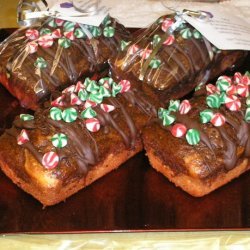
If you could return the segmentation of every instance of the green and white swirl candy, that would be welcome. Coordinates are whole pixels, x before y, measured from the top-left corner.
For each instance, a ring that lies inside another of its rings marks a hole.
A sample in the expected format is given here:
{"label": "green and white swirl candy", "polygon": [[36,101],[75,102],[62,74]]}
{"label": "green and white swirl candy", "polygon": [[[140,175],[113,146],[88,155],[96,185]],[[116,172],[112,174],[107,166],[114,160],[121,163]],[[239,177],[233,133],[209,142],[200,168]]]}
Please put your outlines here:
{"label": "green and white swirl candy", "polygon": [[216,84],[217,88],[221,91],[224,92],[228,91],[227,90],[231,85],[231,79],[229,77],[225,76],[221,76],[217,79]]}
{"label": "green and white swirl candy", "polygon": [[201,33],[197,30],[195,28],[193,31],[193,37],[196,39],[201,39],[202,37]]}
{"label": "green and white swirl candy", "polygon": [[163,118],[164,115],[168,115],[170,112],[168,110],[161,107],[160,109],[159,107],[157,114],[158,114],[158,118],[160,119],[164,119]]}
{"label": "green and white swirl candy", "polygon": [[44,58],[40,57],[38,57],[35,62],[34,65],[36,68],[42,69],[46,68],[48,64],[45,60]]}
{"label": "green and white swirl candy", "polygon": [[131,41],[125,42],[127,41],[121,40],[121,44],[120,45],[121,51],[124,51],[127,46],[131,43]]}
{"label": "green and white swirl candy", "polygon": [[62,37],[58,39],[58,43],[61,47],[65,48],[69,48],[71,45],[72,44],[71,40],[65,37]]}
{"label": "green and white swirl candy", "polygon": [[66,21],[63,25],[63,29],[65,32],[74,31],[75,25],[75,23],[68,21]]}
{"label": "green and white swirl candy", "polygon": [[93,118],[97,116],[97,114],[95,110],[94,110],[90,107],[87,108],[83,111],[81,113],[81,117],[85,119]]}
{"label": "green and white swirl candy", "polygon": [[20,114],[20,119],[24,121],[29,121],[34,119],[34,116],[29,114]]}
{"label": "green and white swirl candy", "polygon": [[100,86],[99,89],[99,94],[103,97],[110,97],[111,95],[110,91],[106,88],[104,86]]}
{"label": "green and white swirl candy", "polygon": [[58,133],[54,135],[53,136],[51,139],[51,141],[54,147],[61,148],[65,147],[67,144],[67,142],[68,140],[66,135],[62,133]]}
{"label": "green and white swirl candy", "polygon": [[107,15],[104,19],[102,23],[104,26],[109,26],[107,25],[111,24],[111,20],[109,15]]}
{"label": "green and white swirl candy", "polygon": [[180,104],[180,100],[170,100],[168,110],[170,111],[177,112],[179,110]]}
{"label": "green and white swirl candy", "polygon": [[89,98],[90,101],[94,102],[99,104],[102,103],[103,99],[102,95],[98,92],[96,93],[90,93]]}
{"label": "green and white swirl candy", "polygon": [[206,101],[207,105],[211,108],[219,108],[221,105],[220,96],[217,94],[212,94],[206,97]]}
{"label": "green and white swirl candy", "polygon": [[188,143],[188,144],[193,145],[197,145],[200,141],[200,132],[198,130],[194,129],[189,129],[186,134],[186,139]]}
{"label": "green and white swirl candy", "polygon": [[181,30],[180,33],[182,37],[182,38],[186,39],[190,39],[192,37],[192,33],[190,28],[185,28]]}
{"label": "green and white swirl candy", "polygon": [[52,31],[48,28],[42,28],[39,33],[40,33],[40,37],[41,36],[48,34],[52,34]]}
{"label": "green and white swirl candy", "polygon": [[97,37],[101,36],[102,32],[101,34],[101,29],[98,27],[93,26],[92,30],[91,28],[91,35],[92,33],[93,37]]}
{"label": "green and white swirl candy", "polygon": [[245,121],[250,122],[250,107],[248,107],[245,112],[245,118],[244,116]]}
{"label": "green and white swirl candy", "polygon": [[113,79],[109,77],[104,77],[106,78],[101,78],[98,82],[99,85],[105,85],[103,84],[108,83],[109,87],[110,85],[111,87],[114,82],[114,80]]}
{"label": "green and white swirl candy", "polygon": [[93,94],[97,93],[99,90],[99,85],[97,85],[96,81],[92,80],[89,81],[85,83],[87,84],[86,89],[87,91]]}
{"label": "green and white swirl candy", "polygon": [[152,59],[149,64],[149,65],[152,69],[156,69],[160,67],[161,63],[161,60],[157,59]]}
{"label": "green and white swirl candy", "polygon": [[69,108],[65,109],[62,113],[62,118],[65,122],[69,123],[74,122],[77,118],[78,114],[76,109],[71,107],[72,108]]}
{"label": "green and white swirl candy", "polygon": [[162,119],[163,126],[168,126],[175,122],[176,118],[175,116],[170,114],[171,113],[166,114],[168,113],[164,113]]}
{"label": "green and white swirl candy", "polygon": [[53,27],[51,28],[56,28],[57,26],[57,24],[54,18],[48,22],[48,26]]}
{"label": "green and white swirl candy", "polygon": [[50,116],[52,120],[59,121],[62,119],[62,110],[56,107],[52,107],[50,110]]}
{"label": "green and white swirl candy", "polygon": [[247,107],[250,107],[250,97],[249,95],[246,99],[246,103]]}
{"label": "green and white swirl candy", "polygon": [[154,49],[157,45],[161,40],[161,39],[160,35],[156,34],[155,34],[153,38],[153,40],[152,42]]}
{"label": "green and white swirl candy", "polygon": [[80,89],[78,93],[78,97],[79,97],[81,101],[86,101],[87,100],[89,95],[87,91],[84,89]]}
{"label": "green and white swirl candy", "polygon": [[227,97],[227,94],[224,92],[222,92],[219,96],[220,102],[221,104],[225,104],[225,101]]}
{"label": "green and white swirl candy", "polygon": [[200,114],[200,119],[201,123],[206,123],[210,122],[211,118],[212,120],[213,115],[214,115],[212,110],[208,109],[201,111]]}
{"label": "green and white swirl candy", "polygon": [[81,28],[76,28],[74,32],[74,36],[77,38],[86,38],[86,34],[84,32]]}
{"label": "green and white swirl candy", "polygon": [[115,33],[115,29],[111,26],[106,26],[103,31],[103,34],[104,36],[109,38],[114,36]]}
{"label": "green and white swirl candy", "polygon": [[117,84],[114,82],[112,86],[112,96],[115,97],[116,97],[117,94],[121,92],[122,88],[122,86],[118,84]]}

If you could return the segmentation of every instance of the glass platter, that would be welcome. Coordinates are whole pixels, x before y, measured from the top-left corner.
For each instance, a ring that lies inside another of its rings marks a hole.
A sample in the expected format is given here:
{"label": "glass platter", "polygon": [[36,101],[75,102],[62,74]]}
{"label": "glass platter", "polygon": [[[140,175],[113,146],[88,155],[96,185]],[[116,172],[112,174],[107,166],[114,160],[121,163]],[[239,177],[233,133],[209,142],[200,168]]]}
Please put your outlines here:
{"label": "glass platter", "polygon": [[[250,230],[250,172],[244,174],[221,188],[202,198],[194,198],[177,188],[164,177],[151,168],[146,157],[145,152],[141,152],[114,171],[69,198],[64,202],[51,207],[43,208],[40,203],[17,187],[0,170],[0,234],[17,233],[73,233],[82,232],[147,231],[226,230]],[[0,85],[0,134],[9,126],[15,115],[25,112],[18,103],[4,88]],[[244,72],[250,63],[249,56],[241,70]]]}

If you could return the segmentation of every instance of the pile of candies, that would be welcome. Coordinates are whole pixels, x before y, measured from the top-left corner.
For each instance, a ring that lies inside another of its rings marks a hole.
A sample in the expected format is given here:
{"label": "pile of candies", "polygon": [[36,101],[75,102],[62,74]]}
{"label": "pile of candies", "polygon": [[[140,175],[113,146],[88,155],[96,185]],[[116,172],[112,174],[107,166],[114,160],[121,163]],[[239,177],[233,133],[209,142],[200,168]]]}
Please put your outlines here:
{"label": "pile of candies", "polygon": [[[199,113],[201,123],[210,123],[217,127],[222,126],[226,123],[226,119],[224,115],[219,112],[219,108],[223,105],[225,105],[227,109],[233,112],[240,111],[242,104],[242,98],[245,98],[246,106],[246,110],[244,116],[245,122],[250,122],[250,100],[249,91],[250,79],[248,71],[244,76],[240,72],[236,72],[232,78],[225,76],[220,76],[217,81],[215,85],[210,84],[206,85],[207,96],[206,99],[206,104],[208,108],[204,110]],[[159,108],[158,112],[158,116],[162,121],[163,126],[170,126],[175,122],[176,118],[173,112],[178,112],[182,115],[188,114],[191,109],[191,105],[188,100],[184,100],[181,102],[178,100],[171,100],[168,109]],[[197,145],[200,141],[200,132],[196,129],[187,129],[185,125],[179,123],[175,123],[170,129],[173,136],[178,137],[182,137],[185,135],[187,142],[191,145]]]}
{"label": "pile of candies", "polygon": [[[124,93],[130,90],[131,86],[130,82],[127,80],[122,80],[118,83],[114,82],[112,78],[101,78],[98,82],[87,78],[85,79],[84,83],[78,81],[76,85],[72,85],[63,90],[61,96],[52,101],[49,116],[49,118],[55,121],[62,121],[66,123],[70,123],[74,122],[78,119],[83,123],[88,131],[92,132],[96,132],[100,130],[101,124],[97,117],[97,112],[93,109],[98,106],[105,112],[111,112],[115,110],[115,106],[109,104],[103,103],[103,100],[108,97],[116,97],[120,93]],[[59,157],[56,152],[52,151],[44,154],[43,159],[43,164],[45,168],[51,169],[56,167],[59,161]],[[63,133],[56,133],[51,138],[52,145],[56,148],[62,148],[66,146],[68,142],[67,135]],[[29,137],[27,131],[23,128],[17,139],[17,143],[21,145],[29,141]],[[21,114],[20,119],[24,121],[29,121],[34,119],[34,116],[27,114]]]}

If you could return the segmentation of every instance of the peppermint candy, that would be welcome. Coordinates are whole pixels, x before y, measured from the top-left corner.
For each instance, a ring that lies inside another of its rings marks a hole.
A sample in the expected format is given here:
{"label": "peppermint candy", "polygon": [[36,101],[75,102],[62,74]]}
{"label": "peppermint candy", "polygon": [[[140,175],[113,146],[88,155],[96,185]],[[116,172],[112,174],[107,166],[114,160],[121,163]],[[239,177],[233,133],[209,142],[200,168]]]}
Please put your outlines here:
{"label": "peppermint candy", "polygon": [[113,37],[115,33],[115,29],[111,26],[108,26],[104,28],[103,33],[104,36],[109,38]]}
{"label": "peppermint candy", "polygon": [[96,118],[89,118],[91,119],[87,119],[85,122],[86,128],[91,132],[95,132],[99,131],[100,127],[100,123],[98,119]]}
{"label": "peppermint candy", "polygon": [[154,49],[161,40],[161,37],[157,34],[155,34],[153,38],[153,40],[152,42]]}
{"label": "peppermint candy", "polygon": [[89,100],[94,102],[98,104],[102,103],[103,99],[103,97],[101,93],[90,93],[89,98]]}
{"label": "peppermint candy", "polygon": [[201,33],[197,30],[195,28],[193,31],[193,37],[196,39],[201,39],[202,37]]}
{"label": "peppermint candy", "polygon": [[210,122],[212,118],[214,115],[213,111],[208,109],[201,111],[200,114],[200,119],[201,123],[206,123]]}
{"label": "peppermint candy", "polygon": [[250,108],[248,107],[247,107],[244,118],[246,120],[244,121],[250,122]]}
{"label": "peppermint candy", "polygon": [[77,111],[76,109],[71,107],[72,108],[69,108],[65,109],[62,113],[62,118],[65,122],[69,123],[74,122],[77,118]]}
{"label": "peppermint candy", "polygon": [[47,67],[47,63],[42,57],[38,57],[35,62],[34,65],[36,67],[40,69],[43,69]]}
{"label": "peppermint candy", "polygon": [[149,65],[152,69],[156,69],[160,67],[161,63],[161,60],[157,59],[152,59],[149,64]]}
{"label": "peppermint candy", "polygon": [[49,35],[51,35],[52,32],[51,31],[49,28],[42,28],[40,31],[40,36]]}
{"label": "peppermint candy", "polygon": [[65,33],[64,31],[64,36],[68,39],[72,41],[75,40],[74,32],[72,31],[66,31]]}
{"label": "peppermint candy", "polygon": [[110,97],[111,95],[110,91],[106,88],[104,86],[100,86],[99,89],[99,94],[103,97]]}
{"label": "peppermint candy", "polygon": [[186,134],[186,139],[188,143],[188,144],[193,145],[197,145],[200,141],[200,132],[198,130],[194,129],[189,129]]}
{"label": "peppermint candy", "polygon": [[39,35],[39,31],[35,29],[29,29],[25,32],[25,36],[30,40],[34,40],[38,39]]}
{"label": "peppermint candy", "polygon": [[241,83],[246,85],[250,85],[250,79],[249,75],[245,74],[242,78]]}
{"label": "peppermint candy", "polygon": [[89,107],[96,107],[98,104],[93,101],[89,100],[85,100],[87,101],[84,103],[84,108],[87,109]]}
{"label": "peppermint candy", "polygon": [[52,46],[53,44],[53,37],[49,34],[45,35],[44,35],[40,37],[39,36],[38,43],[39,45],[44,48],[48,48]]}
{"label": "peppermint candy", "polygon": [[124,51],[127,46],[131,43],[131,41],[125,42],[127,41],[121,40],[121,44],[120,45],[121,51]]}
{"label": "peppermint candy", "polygon": [[17,138],[17,143],[18,145],[22,145],[28,142],[29,140],[29,138],[26,130],[24,129],[23,128]]}
{"label": "peppermint candy", "polygon": [[51,36],[56,39],[60,38],[62,36],[61,31],[60,29],[56,29],[52,32]]}
{"label": "peppermint candy", "polygon": [[241,106],[241,102],[239,98],[233,95],[229,96],[227,96],[225,102],[226,107],[230,110],[232,111],[236,111],[240,110]]}
{"label": "peppermint candy", "polygon": [[167,45],[168,46],[173,44],[175,40],[175,39],[174,35],[170,35],[163,43],[163,45]]}
{"label": "peppermint candy", "polygon": [[210,122],[215,126],[218,127],[224,125],[226,121],[225,117],[221,114],[219,113],[215,113]]}
{"label": "peppermint candy", "polygon": [[131,86],[131,84],[129,80],[121,80],[119,83],[119,84],[122,88],[121,89],[121,93],[128,92],[130,90]]}
{"label": "peppermint candy", "polygon": [[93,37],[97,37],[101,36],[102,33],[100,28],[98,27],[93,26],[92,30],[91,31],[91,32],[93,36]]}
{"label": "peppermint candy", "polygon": [[80,89],[78,93],[78,97],[79,97],[81,101],[86,101],[87,100],[89,95],[88,96],[88,92],[84,89]]}
{"label": "peppermint candy", "polygon": [[64,95],[61,96],[57,98],[53,101],[51,102],[51,106],[56,107],[63,107],[64,105],[64,101],[63,103],[64,97]]}
{"label": "peppermint candy", "polygon": [[191,105],[189,101],[187,100],[183,100],[180,105],[179,110],[180,114],[184,115],[182,114],[187,114],[191,109]]}
{"label": "peppermint candy", "polygon": [[117,84],[114,82],[112,86],[112,96],[115,97],[116,97],[117,94],[121,92],[122,88],[122,86],[118,84]]}
{"label": "peppermint candy", "polygon": [[242,96],[243,97],[248,97],[249,95],[249,89],[248,85],[243,83],[239,83],[237,86],[237,91],[238,95]]}
{"label": "peppermint candy", "polygon": [[157,113],[158,117],[158,118],[163,119],[164,114],[165,115],[167,115],[171,112],[168,110],[163,108],[159,108],[158,111],[158,115]]}
{"label": "peppermint candy", "polygon": [[52,120],[59,121],[62,119],[62,113],[61,109],[60,109],[56,107],[52,107],[50,110],[50,116]]}
{"label": "peppermint candy", "polygon": [[74,31],[75,27],[75,23],[68,21],[66,21],[63,25],[63,29],[65,32]]}
{"label": "peppermint candy", "polygon": [[185,125],[178,123],[176,123],[176,124],[172,126],[171,130],[171,134],[174,136],[179,138],[180,137],[184,136],[186,133],[187,129]]}
{"label": "peppermint candy", "polygon": [[180,104],[180,100],[170,100],[168,108],[169,111],[171,111],[175,112],[179,110]]}
{"label": "peppermint candy", "polygon": [[24,121],[29,121],[34,119],[34,116],[29,114],[20,114],[20,119]]}
{"label": "peppermint candy", "polygon": [[152,52],[153,51],[149,49],[145,49],[140,52],[140,56],[143,60],[148,59],[148,58]]}
{"label": "peppermint candy", "polygon": [[227,98],[227,94],[224,92],[223,92],[219,95],[219,99],[221,104],[225,104],[226,98]]}
{"label": "peppermint candy", "polygon": [[233,75],[233,80],[235,84],[237,84],[241,83],[242,79],[242,74],[239,72],[235,72],[234,77]]}
{"label": "peppermint candy", "polygon": [[86,38],[86,35],[81,28],[76,28],[74,32],[74,36],[77,38]]}
{"label": "peppermint candy", "polygon": [[65,21],[61,19],[55,19],[55,21],[56,25],[60,27],[61,25],[62,27]]}
{"label": "peppermint candy", "polygon": [[53,136],[51,139],[51,141],[54,147],[61,148],[65,147],[67,144],[68,140],[66,135],[62,133],[58,133],[54,135]]}
{"label": "peppermint candy", "polygon": [[47,169],[51,169],[55,168],[58,164],[59,162],[59,157],[56,152],[51,151],[46,153],[43,156],[42,161],[42,165]]}
{"label": "peppermint candy", "polygon": [[227,90],[232,84],[231,78],[227,76],[221,76],[217,79],[216,84],[217,88],[221,91],[226,92]]}
{"label": "peppermint candy", "polygon": [[106,77],[104,78],[103,78],[98,81],[99,85],[103,85],[105,88],[110,89],[110,88],[113,84],[114,82],[112,78]]}
{"label": "peppermint candy", "polygon": [[181,30],[180,33],[182,37],[182,38],[186,39],[190,39],[192,37],[192,33],[190,29],[191,28],[185,28]]}
{"label": "peppermint candy", "polygon": [[206,86],[206,90],[208,95],[215,94],[215,93],[218,94],[221,92],[219,90],[215,85],[211,84],[207,84]]}
{"label": "peppermint candy", "polygon": [[81,117],[85,119],[89,118],[93,118],[97,116],[97,113],[90,107],[87,108],[83,111],[81,113]]}
{"label": "peppermint candy", "polygon": [[237,93],[237,86],[236,85],[232,85],[226,90],[226,94],[230,96],[232,95],[236,95]]}
{"label": "peppermint candy", "polygon": [[99,91],[99,87],[96,82],[97,81],[92,80],[88,80],[87,82],[85,79],[85,83],[84,81],[86,88],[86,90],[89,92],[94,94],[98,92]]}
{"label": "peppermint candy", "polygon": [[76,94],[72,93],[71,92],[70,99],[70,104],[73,105],[81,105],[82,103],[82,102]]}
{"label": "peppermint candy", "polygon": [[170,114],[170,113],[165,112],[163,115],[162,119],[163,123],[163,126],[168,126],[175,122],[176,118],[175,116]]}
{"label": "peppermint candy", "polygon": [[206,101],[207,105],[211,108],[219,108],[221,105],[220,96],[217,94],[212,94],[206,97]]}
{"label": "peppermint candy", "polygon": [[65,93],[71,93],[75,92],[75,85],[72,85],[66,88],[62,91],[63,95]]}
{"label": "peppermint candy", "polygon": [[79,91],[85,88],[82,82],[80,81],[78,81],[75,86],[75,87],[74,91],[78,93]]}
{"label": "peppermint candy", "polygon": [[33,54],[33,53],[37,52],[38,48],[38,44],[34,41],[30,41],[32,42],[28,42],[26,46],[27,46],[27,51],[28,49],[29,54]]}
{"label": "peppermint candy", "polygon": [[172,19],[168,18],[167,18],[162,22],[161,27],[161,28],[164,32],[168,32],[167,31],[173,24],[174,23]]}
{"label": "peppermint candy", "polygon": [[114,110],[116,108],[112,105],[106,104],[100,104],[101,109],[105,112],[109,112],[108,113]]}
{"label": "peppermint candy", "polygon": [[51,28],[56,28],[57,27],[57,23],[56,23],[55,19],[53,19],[48,22],[48,26],[53,27]]}
{"label": "peppermint candy", "polygon": [[128,50],[128,54],[131,55],[132,55],[136,54],[139,50],[139,46],[135,44],[134,44],[130,46]]}
{"label": "peppermint candy", "polygon": [[58,43],[61,47],[65,48],[69,48],[70,47],[72,42],[71,41],[71,40],[65,37],[60,38],[58,39]]}

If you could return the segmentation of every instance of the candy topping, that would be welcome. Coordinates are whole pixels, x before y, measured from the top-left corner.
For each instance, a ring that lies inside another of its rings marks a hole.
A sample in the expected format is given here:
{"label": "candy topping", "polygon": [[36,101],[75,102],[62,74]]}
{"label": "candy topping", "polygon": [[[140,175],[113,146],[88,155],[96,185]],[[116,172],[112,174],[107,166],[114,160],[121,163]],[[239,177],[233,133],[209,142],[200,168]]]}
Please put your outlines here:
{"label": "candy topping", "polygon": [[100,123],[98,119],[94,118],[89,118],[91,119],[87,119],[85,122],[86,128],[91,132],[97,132],[100,128]]}
{"label": "candy topping", "polygon": [[120,86],[122,87],[120,92],[123,93],[129,91],[131,87],[131,84],[129,80],[121,80],[119,83]]}
{"label": "candy topping", "polygon": [[227,91],[227,89],[231,86],[232,82],[230,77],[226,76],[221,76],[217,79],[216,84],[217,88],[221,91],[225,91],[223,92]]}
{"label": "candy topping", "polygon": [[207,109],[200,112],[200,120],[202,123],[206,123],[210,122],[213,116],[214,115],[212,110]]}
{"label": "candy topping", "polygon": [[51,34],[47,34],[47,35],[40,36],[38,40],[38,44],[42,47],[44,48],[48,48],[52,46],[53,44],[53,36],[52,38]]}
{"label": "candy topping", "polygon": [[110,112],[114,110],[116,108],[112,105],[106,104],[100,104],[101,109],[106,112]]}
{"label": "candy topping", "polygon": [[180,105],[180,101],[178,100],[170,100],[168,110],[171,111],[175,112],[179,110]]}
{"label": "candy topping", "polygon": [[114,36],[115,32],[115,30],[112,26],[108,26],[104,28],[103,33],[104,36],[109,38]]}
{"label": "candy topping", "polygon": [[173,136],[177,137],[181,137],[186,134],[187,129],[185,125],[178,123],[177,123],[173,125],[171,129],[171,132]]}
{"label": "candy topping", "polygon": [[179,110],[180,114],[187,114],[191,109],[191,105],[189,101],[187,100],[183,100],[180,105]]}
{"label": "candy topping", "polygon": [[26,130],[24,129],[22,129],[20,134],[18,135],[17,139],[17,143],[18,145],[22,145],[28,142],[29,140],[29,138]]}
{"label": "candy topping", "polygon": [[72,108],[69,108],[65,109],[62,113],[62,118],[65,122],[70,123],[76,120],[77,118],[77,111],[76,109],[71,107]]}
{"label": "candy topping", "polygon": [[62,113],[61,109],[60,109],[56,107],[52,107],[50,110],[50,116],[52,120],[59,121],[62,119]]}
{"label": "candy topping", "polygon": [[66,146],[67,144],[67,136],[64,134],[62,133],[58,133],[54,135],[53,136],[51,139],[53,145],[58,148],[62,148]]}
{"label": "candy topping", "polygon": [[20,119],[24,121],[29,121],[34,119],[34,116],[29,114],[20,114]]}
{"label": "candy topping", "polygon": [[189,129],[186,134],[186,139],[188,143],[188,144],[193,145],[195,145],[199,143],[200,141],[200,132],[198,130],[194,129]]}
{"label": "candy topping", "polygon": [[36,67],[40,69],[42,69],[46,68],[48,64],[47,63],[44,58],[40,57],[38,57],[35,62],[34,65]]}
{"label": "candy topping", "polygon": [[65,48],[69,48],[71,45],[71,40],[65,37],[60,38],[58,39],[58,43],[61,47]]}
{"label": "candy topping", "polygon": [[238,97],[237,97],[234,95],[230,96],[227,96],[225,100],[225,104],[228,109],[232,111],[236,111],[240,110],[241,106],[241,102]]}
{"label": "candy topping", "polygon": [[212,94],[208,96],[207,96],[206,100],[207,104],[210,108],[219,108],[221,105],[220,96],[217,94]]}
{"label": "candy topping", "polygon": [[152,59],[150,62],[149,66],[153,69],[155,69],[159,68],[159,67],[161,64],[161,60],[157,59]]}
{"label": "candy topping", "polygon": [[50,151],[52,152],[49,152],[45,153],[42,159],[42,163],[44,167],[48,169],[52,169],[56,167],[58,165],[59,161],[59,155],[58,157],[57,153]]}
{"label": "candy topping", "polygon": [[97,116],[97,113],[90,107],[87,108],[83,111],[81,113],[81,117],[86,119],[89,118],[93,118]]}
{"label": "candy topping", "polygon": [[168,32],[167,31],[171,26],[174,22],[173,21],[172,19],[168,18],[167,18],[162,22],[161,27],[161,28],[164,32]]}
{"label": "candy topping", "polygon": [[39,35],[39,31],[35,29],[29,29],[25,32],[25,36],[30,40],[34,40],[38,39]]}
{"label": "candy topping", "polygon": [[221,114],[219,113],[215,113],[210,122],[215,126],[218,127],[224,125],[226,121],[225,117]]}

